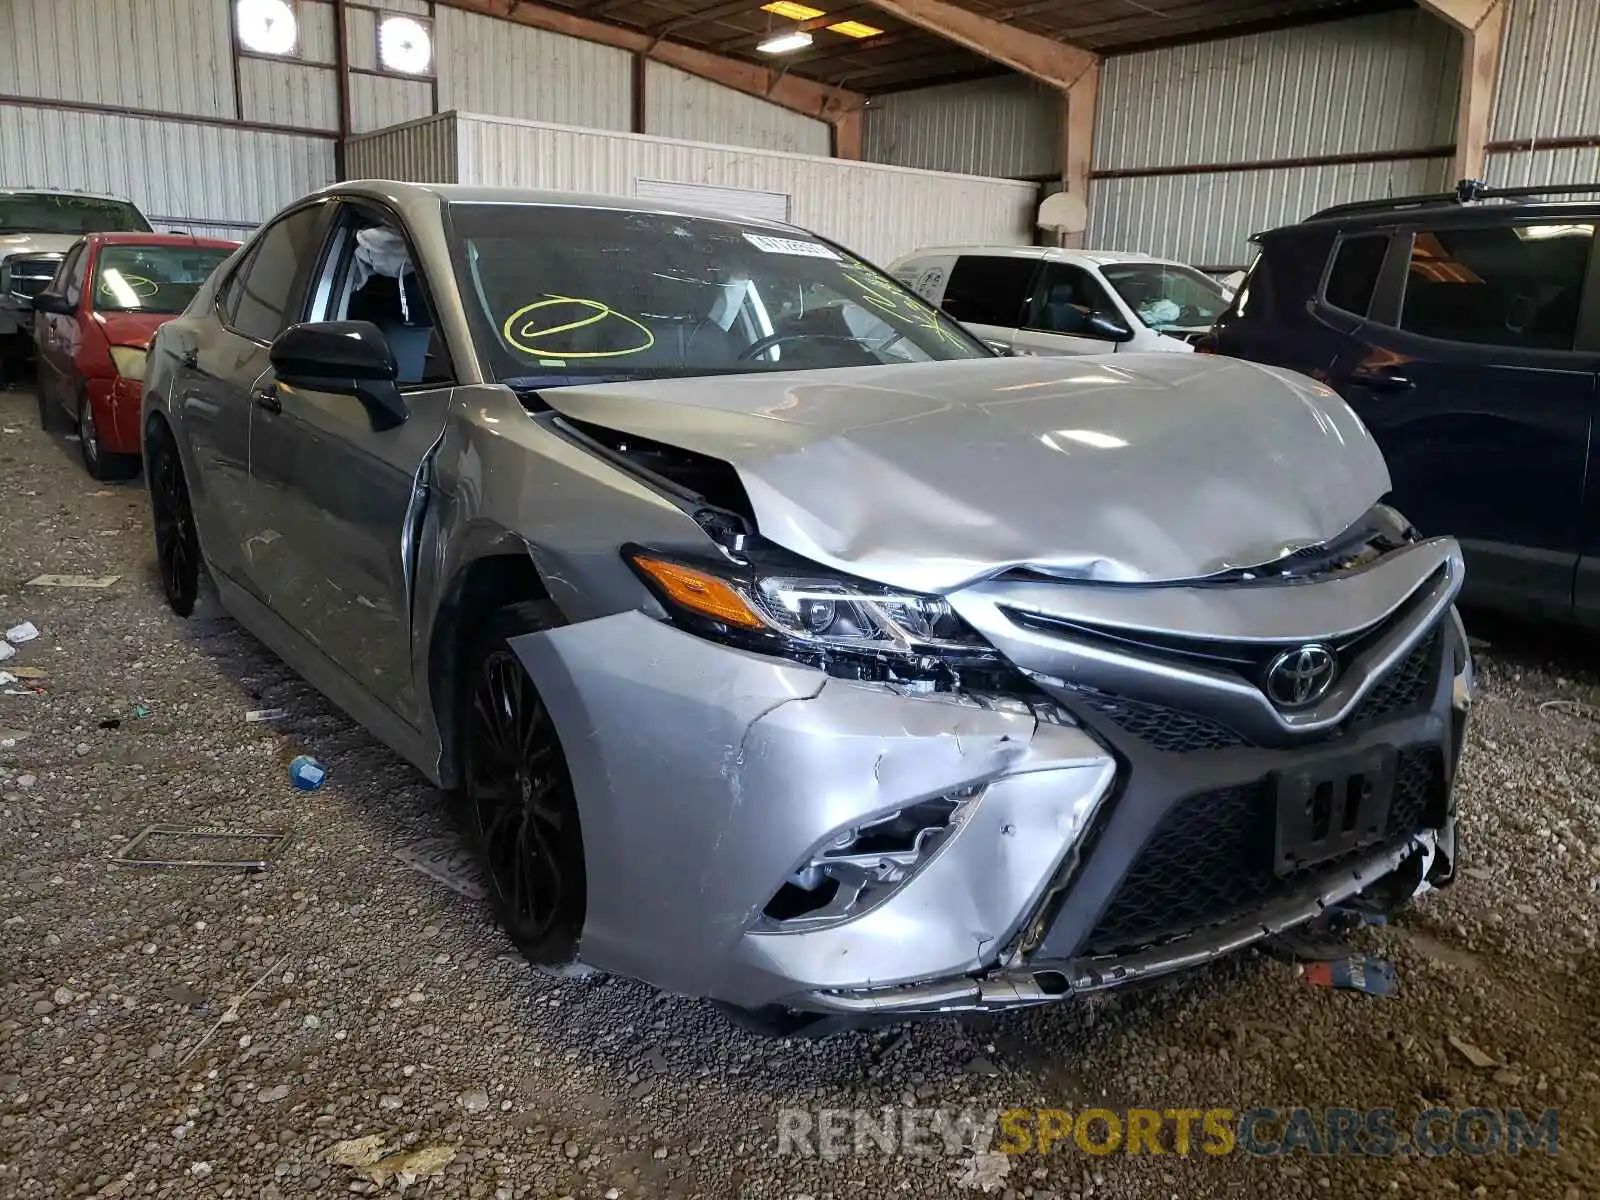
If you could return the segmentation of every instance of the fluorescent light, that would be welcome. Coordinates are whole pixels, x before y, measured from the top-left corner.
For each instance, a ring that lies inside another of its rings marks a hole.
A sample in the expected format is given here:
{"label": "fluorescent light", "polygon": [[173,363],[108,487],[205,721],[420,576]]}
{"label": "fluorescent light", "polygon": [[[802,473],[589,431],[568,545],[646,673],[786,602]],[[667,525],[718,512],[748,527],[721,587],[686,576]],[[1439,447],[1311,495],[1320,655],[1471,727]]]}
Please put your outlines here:
{"label": "fluorescent light", "polygon": [[809,20],[826,15],[823,11],[791,0],[772,0],[772,2],[762,5],[762,10],[784,18],[799,21]]}
{"label": "fluorescent light", "polygon": [[828,25],[830,31],[855,39],[863,39],[877,36],[883,33],[882,29],[853,20],[849,20]]}
{"label": "fluorescent light", "polygon": [[758,44],[757,48],[759,52],[770,54],[784,54],[807,48],[813,44],[812,34],[798,29],[773,36]]}
{"label": "fluorescent light", "polygon": [[1109,449],[1125,447],[1129,444],[1125,439],[1097,431],[1075,429],[1054,431],[1056,436],[1088,446],[1100,449]]}

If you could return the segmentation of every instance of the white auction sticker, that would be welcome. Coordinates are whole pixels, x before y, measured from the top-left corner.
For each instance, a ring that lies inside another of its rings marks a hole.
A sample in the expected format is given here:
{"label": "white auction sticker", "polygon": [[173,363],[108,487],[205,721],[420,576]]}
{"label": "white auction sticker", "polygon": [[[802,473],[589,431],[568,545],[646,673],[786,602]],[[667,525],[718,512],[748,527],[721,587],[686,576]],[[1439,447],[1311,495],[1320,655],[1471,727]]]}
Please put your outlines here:
{"label": "white auction sticker", "polygon": [[761,235],[743,232],[744,238],[752,245],[766,253],[791,255],[837,260],[840,256],[828,247],[820,243]]}

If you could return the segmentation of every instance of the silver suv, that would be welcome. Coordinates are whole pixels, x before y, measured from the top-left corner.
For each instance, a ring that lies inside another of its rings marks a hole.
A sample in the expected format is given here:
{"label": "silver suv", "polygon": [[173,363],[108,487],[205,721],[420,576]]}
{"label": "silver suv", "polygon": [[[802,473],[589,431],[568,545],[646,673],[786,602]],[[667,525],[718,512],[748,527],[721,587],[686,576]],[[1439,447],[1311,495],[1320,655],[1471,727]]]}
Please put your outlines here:
{"label": "silver suv", "polygon": [[719,1002],[770,1029],[1041,1003],[1194,965],[1301,922],[1349,896],[1387,907],[1454,873],[1453,783],[1472,682],[1467,646],[1452,606],[1463,572],[1453,540],[1421,540],[1380,500],[1390,481],[1369,435],[1334,393],[1292,373],[1198,355],[1002,359],[892,279],[805,230],[615,199],[364,181],[317,192],[268,223],[159,334],[149,358],[143,429],[162,580],[173,608],[187,614],[208,575],[228,610],[319,688],[456,798],[508,933],[536,960],[582,962]]}

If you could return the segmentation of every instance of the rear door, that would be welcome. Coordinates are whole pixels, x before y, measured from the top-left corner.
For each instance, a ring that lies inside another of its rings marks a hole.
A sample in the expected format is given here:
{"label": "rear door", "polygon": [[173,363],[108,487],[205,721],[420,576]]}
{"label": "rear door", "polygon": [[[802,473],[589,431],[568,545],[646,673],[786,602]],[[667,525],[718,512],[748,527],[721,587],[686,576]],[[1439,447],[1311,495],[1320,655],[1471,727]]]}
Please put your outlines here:
{"label": "rear door", "polygon": [[945,282],[941,308],[993,348],[1012,349],[1033,289],[1033,284],[1040,266],[1040,260],[1034,257],[991,254],[962,254],[957,258]]}
{"label": "rear door", "polygon": [[1019,352],[1040,355],[1093,354],[1110,353],[1118,348],[1118,342],[1090,329],[1091,317],[1111,318],[1118,326],[1127,327],[1129,320],[1103,283],[1091,272],[1071,263],[1046,261],[1034,281],[1021,327],[1014,339],[1014,348]]}
{"label": "rear door", "polygon": [[1400,230],[1391,243],[1371,305],[1333,370],[1333,381],[1370,428],[1389,462],[1395,503],[1425,535],[1452,534],[1460,538],[1468,559],[1467,595],[1488,603],[1570,610],[1581,542],[1585,480],[1600,356],[1593,258],[1595,219],[1557,222],[1548,219],[1472,224],[1454,218]]}
{"label": "rear door", "polygon": [[267,353],[271,341],[304,311],[306,283],[325,239],[332,203],[321,201],[289,211],[262,231],[219,289],[216,309],[211,318],[194,323],[194,340],[186,347],[187,363],[174,378],[173,399],[179,410],[190,457],[189,485],[202,540],[211,565],[265,600],[271,591],[270,571],[259,570],[265,549],[249,480],[250,415],[262,378],[270,373]]}

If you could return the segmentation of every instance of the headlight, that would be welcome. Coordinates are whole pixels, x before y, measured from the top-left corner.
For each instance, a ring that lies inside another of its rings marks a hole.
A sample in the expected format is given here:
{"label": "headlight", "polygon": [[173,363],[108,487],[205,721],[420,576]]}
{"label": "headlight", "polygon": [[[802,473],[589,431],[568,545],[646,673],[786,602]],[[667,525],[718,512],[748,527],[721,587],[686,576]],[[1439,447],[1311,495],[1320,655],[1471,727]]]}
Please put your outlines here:
{"label": "headlight", "polygon": [[787,563],[779,570],[757,564],[675,559],[630,546],[623,555],[678,625],[692,632],[741,647],[797,659],[845,677],[955,686],[955,671],[984,669],[1008,671],[993,648],[961,620],[943,598],[898,590],[817,569],[809,572]]}
{"label": "headlight", "polygon": [[110,352],[115,369],[120,376],[139,381],[143,380],[148,351],[141,348],[126,346],[111,346]]}

